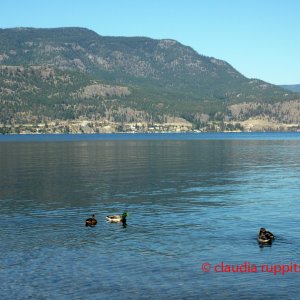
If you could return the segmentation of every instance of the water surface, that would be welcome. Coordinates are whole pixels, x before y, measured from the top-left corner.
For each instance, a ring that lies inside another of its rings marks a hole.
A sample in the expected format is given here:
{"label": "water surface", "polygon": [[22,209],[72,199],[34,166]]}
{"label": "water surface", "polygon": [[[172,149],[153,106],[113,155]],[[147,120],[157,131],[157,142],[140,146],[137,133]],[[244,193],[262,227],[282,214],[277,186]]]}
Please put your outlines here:
{"label": "water surface", "polygon": [[[103,299],[107,297],[129,299],[227,299],[295,299],[300,290],[298,283],[300,274],[293,272],[284,275],[262,272],[250,273],[214,272],[213,267],[222,262],[232,265],[247,263],[262,265],[300,263],[299,221],[300,177],[300,143],[299,134],[285,134],[158,135],[84,136],[75,136],[25,137],[15,136],[2,138],[0,145],[0,257],[1,299]],[[271,247],[260,247],[257,243],[256,236],[261,225],[271,230],[277,238]],[[105,222],[105,215],[113,213],[121,213],[126,210],[129,214],[126,228]],[[93,213],[97,214],[98,224],[93,228],[84,227],[84,220]],[[212,265],[211,272],[204,272],[200,267],[206,262]]]}

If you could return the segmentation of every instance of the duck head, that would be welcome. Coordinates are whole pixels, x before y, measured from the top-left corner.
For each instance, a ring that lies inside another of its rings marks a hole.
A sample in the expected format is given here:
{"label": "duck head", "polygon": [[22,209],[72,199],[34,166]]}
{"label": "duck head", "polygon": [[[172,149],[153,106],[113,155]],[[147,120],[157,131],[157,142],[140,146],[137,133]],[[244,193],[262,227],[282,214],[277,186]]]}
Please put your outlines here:
{"label": "duck head", "polygon": [[265,234],[266,233],[266,229],[264,228],[260,228],[259,234]]}
{"label": "duck head", "polygon": [[123,227],[126,227],[127,225],[126,221],[127,223],[126,218],[128,215],[125,211],[122,215],[122,217],[121,221],[123,225]]}

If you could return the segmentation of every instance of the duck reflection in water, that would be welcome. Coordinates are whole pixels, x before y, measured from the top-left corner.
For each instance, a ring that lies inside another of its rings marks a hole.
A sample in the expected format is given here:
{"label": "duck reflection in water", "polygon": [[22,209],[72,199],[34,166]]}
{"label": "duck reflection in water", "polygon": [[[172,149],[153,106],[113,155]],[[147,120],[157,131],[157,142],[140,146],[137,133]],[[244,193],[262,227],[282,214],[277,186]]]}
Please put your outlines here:
{"label": "duck reflection in water", "polygon": [[127,224],[126,217],[121,220],[122,224],[122,225],[125,229],[127,226]]}

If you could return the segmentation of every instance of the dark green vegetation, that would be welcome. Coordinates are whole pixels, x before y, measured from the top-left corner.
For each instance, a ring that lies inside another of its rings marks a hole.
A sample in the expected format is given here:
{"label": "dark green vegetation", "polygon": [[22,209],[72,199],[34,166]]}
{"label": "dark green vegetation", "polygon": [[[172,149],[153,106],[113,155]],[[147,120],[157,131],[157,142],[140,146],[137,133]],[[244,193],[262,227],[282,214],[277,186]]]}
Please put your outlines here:
{"label": "dark green vegetation", "polygon": [[[242,113],[237,117],[232,114],[231,105],[245,103],[256,103],[254,112],[247,110],[247,116],[256,116],[262,114],[266,105],[299,99],[300,95],[256,79],[247,79],[226,62],[199,54],[192,49],[173,40],[157,40],[141,37],[103,37],[90,30],[79,28],[38,29],[26,28],[0,29],[0,123],[8,123],[45,122],[51,120],[70,120],[79,119],[104,120],[119,122],[141,121],[148,122],[165,122],[169,116],[181,117],[197,125],[210,120],[222,121],[243,119]],[[262,107],[260,112],[257,107]]]}

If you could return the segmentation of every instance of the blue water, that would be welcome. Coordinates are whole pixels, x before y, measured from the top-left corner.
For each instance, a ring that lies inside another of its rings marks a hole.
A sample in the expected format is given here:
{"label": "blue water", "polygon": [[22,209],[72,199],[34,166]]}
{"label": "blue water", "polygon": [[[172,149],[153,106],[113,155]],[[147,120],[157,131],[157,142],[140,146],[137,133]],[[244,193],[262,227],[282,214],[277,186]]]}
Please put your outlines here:
{"label": "blue water", "polygon": [[[300,273],[293,271],[274,275],[274,271],[262,272],[261,265],[300,264],[300,227],[299,223],[300,175],[300,133],[250,133],[220,134],[172,134],[64,135],[6,136],[0,137],[0,267],[0,299],[103,299],[109,297],[113,299],[202,299],[298,299]],[[277,235],[273,245],[261,247],[256,240],[258,229],[263,226]],[[216,272],[222,262],[234,266],[245,264],[257,266],[257,272]],[[105,216],[112,213],[121,213],[128,210],[127,226],[106,223]],[[84,220],[93,213],[97,216],[98,224],[95,228],[84,227]],[[210,263],[211,272],[203,272],[202,263]]]}
{"label": "blue water", "polygon": [[239,132],[241,133],[232,132],[222,133],[214,132],[212,133],[134,133],[136,134],[128,133],[104,134],[35,134],[13,135],[15,134],[7,135],[0,135],[0,142],[15,141],[77,141],[106,140],[222,140],[226,139],[235,140],[285,140],[300,140],[300,132],[278,132],[274,133],[268,132]]}

